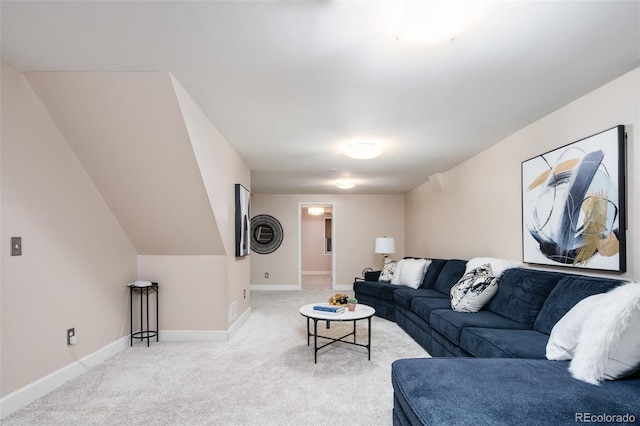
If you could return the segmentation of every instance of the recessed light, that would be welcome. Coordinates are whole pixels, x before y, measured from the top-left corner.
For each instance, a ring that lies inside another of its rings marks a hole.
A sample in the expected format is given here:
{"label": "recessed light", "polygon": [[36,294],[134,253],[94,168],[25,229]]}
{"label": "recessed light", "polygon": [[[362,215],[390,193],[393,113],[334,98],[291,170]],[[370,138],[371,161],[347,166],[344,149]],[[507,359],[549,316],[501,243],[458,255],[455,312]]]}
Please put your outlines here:
{"label": "recessed light", "polygon": [[355,180],[351,179],[341,179],[336,182],[336,186],[341,189],[349,189],[354,188],[356,184]]}
{"label": "recessed light", "polygon": [[357,140],[349,143],[346,148],[345,155],[351,158],[358,159],[372,159],[377,157],[381,155],[384,149],[383,144],[377,141],[371,140]]}

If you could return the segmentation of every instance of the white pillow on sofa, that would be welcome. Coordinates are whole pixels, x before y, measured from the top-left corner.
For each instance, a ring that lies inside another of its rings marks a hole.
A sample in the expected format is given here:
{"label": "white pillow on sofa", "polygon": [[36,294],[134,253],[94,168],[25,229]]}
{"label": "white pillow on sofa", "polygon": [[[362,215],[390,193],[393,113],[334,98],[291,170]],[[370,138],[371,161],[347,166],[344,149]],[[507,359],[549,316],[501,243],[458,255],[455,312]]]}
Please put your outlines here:
{"label": "white pillow on sofa", "polygon": [[570,360],[574,357],[577,344],[585,322],[591,313],[599,304],[603,303],[602,299],[606,297],[606,293],[589,296],[583,299],[571,308],[552,328],[546,348],[546,357],[550,360]]}
{"label": "white pillow on sofa", "polygon": [[568,368],[574,378],[593,384],[598,384],[604,380],[614,380],[633,373],[640,368],[640,283],[634,282],[629,282],[607,292],[585,321],[577,343],[575,355]]}
{"label": "white pillow on sofa", "polygon": [[465,274],[483,265],[488,264],[491,266],[492,272],[494,277],[500,278],[505,271],[512,268],[521,268],[526,266],[522,262],[511,260],[497,258],[485,257],[478,257],[469,260],[466,265]]}
{"label": "white pillow on sofa", "polygon": [[379,277],[379,282],[390,282],[396,270],[398,262],[391,259],[385,256],[383,268]]}
{"label": "white pillow on sofa", "polygon": [[498,290],[498,278],[493,275],[492,269],[489,264],[485,264],[466,273],[450,290],[451,308],[456,311],[463,312],[478,312],[482,307],[488,303]]}
{"label": "white pillow on sofa", "polygon": [[391,281],[392,284],[407,286],[415,289],[419,288],[422,283],[426,272],[432,260],[422,259],[403,259],[399,261],[397,265]]}

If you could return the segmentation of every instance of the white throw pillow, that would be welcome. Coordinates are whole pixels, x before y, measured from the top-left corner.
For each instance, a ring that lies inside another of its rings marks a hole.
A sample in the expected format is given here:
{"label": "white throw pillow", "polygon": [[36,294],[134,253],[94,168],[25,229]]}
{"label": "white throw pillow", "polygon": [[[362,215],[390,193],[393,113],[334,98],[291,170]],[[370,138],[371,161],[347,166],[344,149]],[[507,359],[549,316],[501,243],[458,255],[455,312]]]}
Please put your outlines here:
{"label": "white throw pillow", "polygon": [[397,266],[397,262],[389,258],[385,257],[384,262],[383,268],[379,277],[379,282],[390,282],[393,275],[395,271]]}
{"label": "white throw pillow", "polygon": [[490,265],[493,272],[493,276],[500,278],[505,271],[512,268],[521,268],[526,266],[522,262],[497,258],[485,257],[478,257],[469,260],[466,265],[465,274],[483,265],[488,264]]}
{"label": "white throw pillow", "polygon": [[583,328],[585,322],[595,308],[602,303],[602,299],[607,297],[605,293],[590,296],[583,299],[570,309],[552,328],[546,348],[546,357],[550,360],[569,360],[573,359],[580,334]]}
{"label": "white throw pillow", "polygon": [[577,343],[575,355],[568,368],[574,378],[593,384],[598,384],[604,380],[613,380],[631,374],[640,368],[640,283],[630,282],[607,292],[585,321]]}
{"label": "white throw pillow", "polygon": [[419,288],[422,283],[426,272],[432,260],[422,259],[404,259],[399,262],[396,272],[392,280],[392,284],[396,284],[410,287],[415,289]]}
{"label": "white throw pillow", "polygon": [[498,287],[498,278],[493,275],[491,267],[488,263],[468,272],[452,287],[450,292],[451,306],[453,310],[461,312],[477,312],[490,301],[497,291]]}

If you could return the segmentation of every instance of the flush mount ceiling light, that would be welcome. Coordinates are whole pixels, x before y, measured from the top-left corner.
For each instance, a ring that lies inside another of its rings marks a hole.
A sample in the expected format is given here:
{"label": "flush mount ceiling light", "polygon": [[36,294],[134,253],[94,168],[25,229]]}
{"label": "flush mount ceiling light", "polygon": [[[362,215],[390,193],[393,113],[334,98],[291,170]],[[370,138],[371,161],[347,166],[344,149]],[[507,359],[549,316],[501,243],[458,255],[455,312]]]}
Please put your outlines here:
{"label": "flush mount ceiling light", "polygon": [[308,207],[308,214],[311,215],[317,216],[318,215],[323,215],[324,213],[324,208],[322,207]]}
{"label": "flush mount ceiling light", "polygon": [[433,44],[454,39],[467,28],[470,23],[476,18],[483,2],[476,0],[404,0],[398,3],[399,8],[397,9],[394,28],[395,38],[399,40],[421,44]]}
{"label": "flush mount ceiling light", "polygon": [[341,189],[349,189],[354,188],[356,184],[355,180],[351,179],[341,179],[336,182],[336,186]]}
{"label": "flush mount ceiling light", "polygon": [[372,159],[377,157],[381,155],[384,149],[383,144],[377,141],[363,140],[357,140],[349,143],[346,148],[344,154],[350,158],[359,159]]}

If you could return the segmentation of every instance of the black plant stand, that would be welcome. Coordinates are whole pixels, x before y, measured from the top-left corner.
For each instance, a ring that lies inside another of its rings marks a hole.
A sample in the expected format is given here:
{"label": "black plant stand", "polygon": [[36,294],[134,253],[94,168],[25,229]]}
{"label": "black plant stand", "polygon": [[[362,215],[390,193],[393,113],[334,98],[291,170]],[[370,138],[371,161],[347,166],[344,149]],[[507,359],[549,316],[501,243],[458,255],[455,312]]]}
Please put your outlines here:
{"label": "black plant stand", "polygon": [[[142,341],[146,338],[148,347],[150,344],[150,338],[155,337],[157,342],[159,341],[159,326],[158,291],[158,283],[154,282],[147,286],[141,286],[129,285],[130,293],[130,345],[133,346],[133,340],[138,339]],[[140,295],[140,331],[133,332],[133,299],[135,294]],[[149,319],[149,293],[155,293],[156,305],[156,309],[155,330],[150,330]],[[143,319],[143,299],[146,303],[146,328],[145,330]]]}

